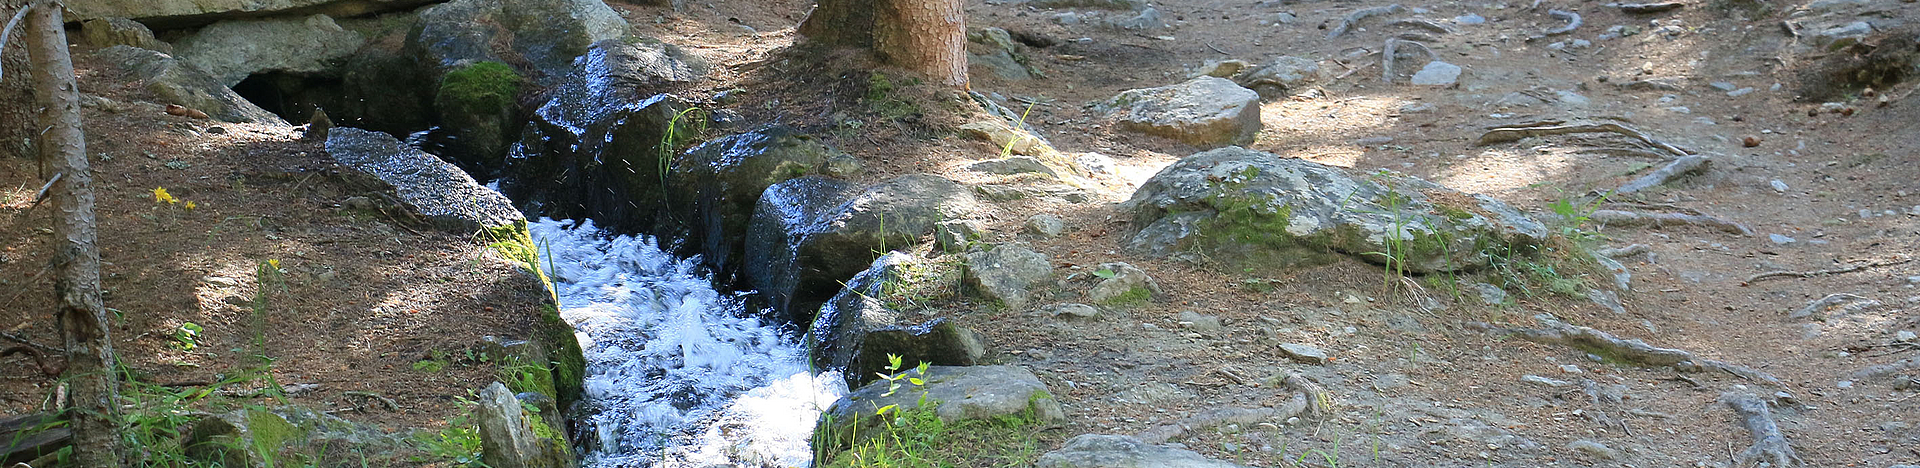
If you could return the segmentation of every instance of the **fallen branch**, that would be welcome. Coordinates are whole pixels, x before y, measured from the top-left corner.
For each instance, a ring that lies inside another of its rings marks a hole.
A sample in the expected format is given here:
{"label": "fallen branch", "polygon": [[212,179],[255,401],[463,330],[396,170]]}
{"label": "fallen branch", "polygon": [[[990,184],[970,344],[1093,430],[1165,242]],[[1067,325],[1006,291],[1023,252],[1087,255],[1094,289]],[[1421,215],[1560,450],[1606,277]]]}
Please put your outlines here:
{"label": "fallen branch", "polygon": [[1482,146],[1495,143],[1514,141],[1529,137],[1565,134],[1610,132],[1630,137],[1669,152],[1677,156],[1685,156],[1694,154],[1683,149],[1652,137],[1638,130],[1615,123],[1578,123],[1544,122],[1538,125],[1526,124],[1494,127],[1475,142],[1475,146]]}
{"label": "fallen branch", "polygon": [[1878,301],[1852,294],[1842,293],[1835,293],[1811,302],[1804,307],[1789,314],[1789,319],[1798,319],[1811,317],[1819,312],[1823,318],[1826,312],[1838,306],[1841,312],[1850,312],[1879,305]]}
{"label": "fallen branch", "polygon": [[1676,159],[1666,165],[1643,176],[1624,184],[1613,192],[1613,194],[1628,194],[1663,185],[1675,179],[1704,170],[1710,165],[1711,161],[1708,157],[1700,155],[1687,155]]}
{"label": "fallen branch", "polygon": [[1920,357],[1913,357],[1891,363],[1867,367],[1848,375],[1848,379],[1859,381],[1880,377],[1912,369],[1920,369]]}
{"label": "fallen branch", "polygon": [[1802,462],[1798,457],[1772,417],[1766,403],[1752,394],[1730,393],[1722,394],[1720,401],[1726,404],[1740,416],[1746,429],[1752,434],[1753,442],[1747,449],[1739,453],[1738,460],[1742,466],[1751,466],[1758,462],[1770,463],[1773,467],[1790,467]]}
{"label": "fallen branch", "polygon": [[1392,83],[1395,77],[1394,63],[1397,59],[1398,49],[1402,46],[1409,46],[1418,50],[1430,59],[1435,57],[1433,51],[1422,43],[1403,40],[1396,38],[1388,38],[1384,44],[1382,54],[1383,82]]}
{"label": "fallen branch", "polygon": [[1662,227],[1666,226],[1689,225],[1703,226],[1738,235],[1750,236],[1754,233],[1744,225],[1710,216],[1680,213],[1645,213],[1615,210],[1597,210],[1587,216],[1591,220],[1605,225]]}
{"label": "fallen branch", "polygon": [[1407,10],[1401,4],[1393,4],[1388,6],[1367,8],[1354,11],[1345,17],[1340,24],[1331,30],[1327,37],[1331,39],[1342,35],[1351,29],[1360,21],[1369,17],[1388,14],[1397,14]]}
{"label": "fallen branch", "polygon": [[1579,14],[1570,11],[1554,9],[1550,9],[1548,13],[1551,17],[1567,21],[1566,25],[1545,30],[1545,34],[1549,36],[1565,34],[1572,32],[1577,28],[1582,25],[1582,20]]}
{"label": "fallen branch", "polygon": [[1612,3],[1607,6],[1618,8],[1625,13],[1634,14],[1641,14],[1654,13],[1668,11],[1682,8],[1684,4],[1680,2],[1661,2],[1657,3]]}
{"label": "fallen branch", "polygon": [[1810,271],[1793,271],[1783,270],[1766,272],[1750,276],[1741,285],[1747,285],[1763,280],[1775,278],[1790,277],[1804,278],[1836,274],[1858,272],[1866,269],[1903,264],[1913,260],[1910,256],[1901,254],[1890,260],[1878,260],[1841,268]]}
{"label": "fallen branch", "polygon": [[43,376],[52,379],[58,379],[64,371],[64,366],[49,363],[44,355],[40,351],[28,346],[14,346],[0,349],[0,358],[6,357],[17,354],[25,356],[34,363]]}
{"label": "fallen branch", "polygon": [[1684,350],[1656,347],[1637,339],[1623,340],[1605,332],[1588,327],[1572,326],[1543,315],[1535,317],[1547,326],[1537,329],[1525,328],[1497,329],[1529,341],[1545,344],[1562,345],[1637,364],[1656,367],[1668,367],[1682,371],[1696,372],[1706,370],[1718,370],[1743,378],[1780,385],[1780,381],[1775,377],[1753,369],[1717,361],[1699,358]]}
{"label": "fallen branch", "polygon": [[1194,429],[1230,424],[1250,425],[1266,421],[1287,419],[1301,414],[1324,415],[1330,410],[1331,398],[1329,393],[1300,374],[1290,374],[1283,381],[1283,385],[1297,391],[1286,403],[1277,407],[1261,408],[1222,408],[1206,411],[1173,423],[1151,428],[1134,436],[1140,440],[1155,444],[1170,440]]}

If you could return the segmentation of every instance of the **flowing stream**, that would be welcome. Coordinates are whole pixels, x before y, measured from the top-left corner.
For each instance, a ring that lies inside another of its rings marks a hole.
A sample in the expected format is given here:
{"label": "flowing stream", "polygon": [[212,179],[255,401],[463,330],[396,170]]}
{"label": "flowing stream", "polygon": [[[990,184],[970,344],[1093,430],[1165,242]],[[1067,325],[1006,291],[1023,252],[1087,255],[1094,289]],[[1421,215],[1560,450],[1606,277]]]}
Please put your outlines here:
{"label": "flowing stream", "polygon": [[716,291],[693,262],[661,251],[651,237],[609,234],[587,221],[541,219],[530,223],[531,236],[543,251],[559,297],[562,317],[575,327],[588,364],[584,393],[591,412],[581,418],[600,448],[584,456],[583,465],[597,467],[808,466],[813,456],[808,442],[818,414],[846,391],[837,375],[811,373],[804,349],[774,324],[747,310],[741,294]]}

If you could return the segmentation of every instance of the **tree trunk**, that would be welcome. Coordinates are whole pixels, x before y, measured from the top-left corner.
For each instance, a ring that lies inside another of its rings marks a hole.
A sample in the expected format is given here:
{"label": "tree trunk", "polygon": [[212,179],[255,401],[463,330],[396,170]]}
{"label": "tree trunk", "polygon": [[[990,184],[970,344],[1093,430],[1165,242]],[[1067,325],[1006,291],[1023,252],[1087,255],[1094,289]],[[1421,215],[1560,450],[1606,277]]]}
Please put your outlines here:
{"label": "tree trunk", "polygon": [[69,54],[59,3],[45,2],[31,8],[27,38],[32,64],[33,83],[39,94],[40,128],[48,129],[39,141],[40,155],[51,176],[62,177],[50,192],[54,209],[54,252],[56,319],[64,337],[68,367],[65,375],[72,407],[67,413],[73,433],[76,465],[85,468],[118,467],[119,459],[115,377],[109,331],[100,291],[99,260],[94,211],[94,195],[81,122],[76,77]]}
{"label": "tree trunk", "polygon": [[882,4],[876,13],[874,32],[875,49],[883,61],[910,69],[946,86],[964,88],[968,85],[964,13],[961,0],[881,0]]}
{"label": "tree trunk", "polygon": [[[37,141],[33,106],[18,105],[14,106],[0,106],[0,158],[17,157],[24,158],[31,157],[34,153],[32,142]],[[25,47],[16,47],[24,42],[19,36],[27,35],[17,32],[10,40],[0,40],[11,46],[0,48],[0,70],[4,70],[4,75],[0,75],[0,102],[23,103],[33,102],[34,98],[29,82],[27,53]],[[27,1],[13,0],[0,0],[0,24],[8,20],[17,9],[26,5]],[[28,28],[15,28],[23,31]]]}
{"label": "tree trunk", "polygon": [[810,41],[837,47],[872,47],[883,62],[909,69],[945,86],[964,88],[968,86],[965,24],[962,0],[822,0],[799,28],[799,33]]}

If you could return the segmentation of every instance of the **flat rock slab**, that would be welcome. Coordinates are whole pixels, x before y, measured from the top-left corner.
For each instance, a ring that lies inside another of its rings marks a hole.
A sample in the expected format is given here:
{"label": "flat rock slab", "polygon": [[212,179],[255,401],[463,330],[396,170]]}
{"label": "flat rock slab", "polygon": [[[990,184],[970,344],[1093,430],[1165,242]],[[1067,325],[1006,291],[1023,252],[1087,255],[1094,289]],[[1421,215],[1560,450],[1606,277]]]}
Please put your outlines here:
{"label": "flat rock slab", "polygon": [[480,185],[470,176],[458,168],[416,148],[404,144],[389,134],[339,126],[331,130],[326,144],[327,152],[339,162],[376,178],[393,188],[400,199],[421,215],[430,219],[443,228],[469,231],[504,226],[524,221],[524,215],[513,207],[511,201],[496,191]]}
{"label": "flat rock slab", "polygon": [[261,108],[235,93],[217,78],[182,60],[161,52],[124,45],[110,47],[95,52],[96,56],[108,63],[114,63],[128,72],[128,77],[144,85],[145,90],[152,93],[163,103],[179,105],[204,112],[214,119],[234,123],[258,123],[272,125],[287,125],[281,118]]}
{"label": "flat rock slab", "polygon": [[1124,91],[1101,105],[1124,129],[1168,138],[1204,148],[1250,143],[1261,128],[1259,94],[1229,80],[1210,76],[1202,76],[1182,83],[1168,86]]}
{"label": "flat rock slab", "polygon": [[867,433],[882,422],[875,416],[878,409],[892,405],[901,411],[917,409],[922,401],[936,405],[933,412],[946,423],[1028,413],[1039,423],[1057,423],[1066,420],[1061,408],[1049,389],[1030,371],[1020,366],[931,366],[924,375],[907,368],[904,375],[922,379],[925,385],[914,385],[902,379],[899,388],[889,395],[889,381],[878,380],[850,393],[836,402],[827,410],[817,431],[828,431],[835,435],[850,435],[857,424],[859,433]]}
{"label": "flat rock slab", "polygon": [[332,63],[351,55],[367,42],[360,33],[344,29],[329,16],[316,14],[300,18],[225,21],[212,24],[176,42],[177,56],[214,76],[227,86],[234,86],[253,74],[266,71],[312,74],[327,71]]}
{"label": "flat rock slab", "polygon": [[1206,458],[1193,451],[1146,443],[1129,436],[1085,434],[1068,440],[1062,448],[1042,455],[1035,464],[1035,468],[1245,468],[1245,466]]}
{"label": "flat rock slab", "polygon": [[1030,298],[1030,290],[1051,276],[1052,266],[1048,256],[1017,244],[1000,244],[988,250],[966,254],[967,282],[987,298],[999,301],[1010,310],[1020,310],[1026,307]]}

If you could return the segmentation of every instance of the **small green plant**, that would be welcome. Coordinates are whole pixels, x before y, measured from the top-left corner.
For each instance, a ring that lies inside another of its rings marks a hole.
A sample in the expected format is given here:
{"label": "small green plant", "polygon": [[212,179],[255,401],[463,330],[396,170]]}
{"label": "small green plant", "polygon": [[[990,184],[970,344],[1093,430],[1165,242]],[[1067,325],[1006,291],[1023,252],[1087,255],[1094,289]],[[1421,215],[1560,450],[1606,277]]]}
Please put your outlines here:
{"label": "small green plant", "polygon": [[198,338],[203,330],[201,326],[191,322],[185,322],[174,330],[170,335],[171,341],[168,345],[176,350],[185,351],[193,351],[198,345]]}
{"label": "small green plant", "polygon": [[[923,361],[912,370],[912,376],[901,370],[903,363],[902,356],[895,354],[888,354],[889,364],[885,367],[886,371],[877,375],[888,382],[888,391],[882,396],[891,396],[899,390],[903,380],[915,386],[922,386],[926,383],[921,377],[925,376],[932,363]],[[885,407],[878,414],[885,414]]]}
{"label": "small green plant", "polygon": [[1145,304],[1151,300],[1152,295],[1152,291],[1145,287],[1137,286],[1119,295],[1115,296],[1104,301],[1104,305],[1119,307],[1131,307]]}
{"label": "small green plant", "polygon": [[468,399],[456,397],[458,404],[464,408],[461,414],[448,420],[446,426],[437,432],[417,434],[414,440],[416,447],[427,454],[427,458],[416,460],[420,462],[439,461],[449,461],[459,466],[486,466],[481,462],[482,442],[474,417],[474,413],[477,403]]}
{"label": "small green plant", "polygon": [[1025,125],[1024,123],[1033,108],[1038,102],[1030,103],[1015,124],[1009,128],[1009,133],[1011,137],[1004,146],[999,157],[1004,159],[1010,156],[1013,152],[1015,146],[1019,143],[1035,137],[1022,130]]}
{"label": "small green plant", "polygon": [[1108,268],[1102,268],[1091,273],[1096,277],[1104,279],[1112,279],[1117,277],[1117,273]]}
{"label": "small green plant", "polygon": [[445,369],[451,362],[446,352],[441,350],[436,349],[430,351],[428,359],[419,360],[412,364],[412,369],[416,371],[420,371],[428,373],[437,373]]}

